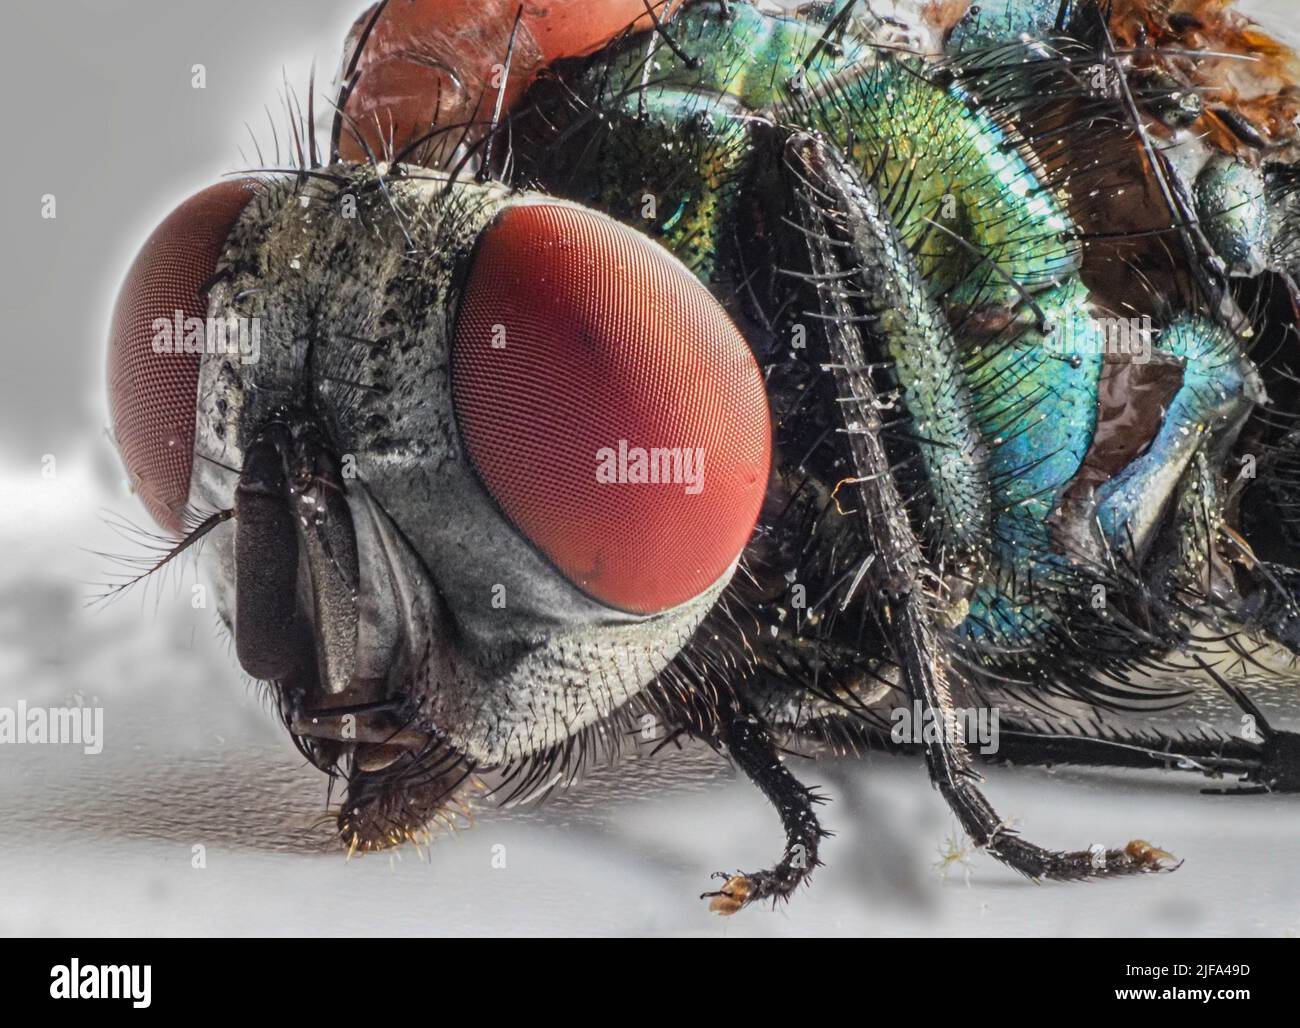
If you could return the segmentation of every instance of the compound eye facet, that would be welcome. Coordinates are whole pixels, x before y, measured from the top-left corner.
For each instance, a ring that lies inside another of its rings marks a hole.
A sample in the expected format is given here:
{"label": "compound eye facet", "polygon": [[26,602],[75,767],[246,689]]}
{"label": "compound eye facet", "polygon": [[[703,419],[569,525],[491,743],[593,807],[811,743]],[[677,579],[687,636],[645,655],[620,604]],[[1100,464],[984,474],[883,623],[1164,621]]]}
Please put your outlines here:
{"label": "compound eye facet", "polygon": [[256,182],[247,179],[219,183],[192,196],[166,217],[145,243],[128,272],[115,304],[109,344],[108,375],[110,408],[116,440],[133,487],[155,520],[168,531],[179,533],[189,492],[195,430],[197,387],[201,355],[174,336],[186,333],[185,319],[206,318],[208,301],[199,291],[212,278],[232,225],[256,192]]}
{"label": "compound eye facet", "polygon": [[697,597],[729,571],[751,535],[770,476],[771,425],[764,380],[747,342],[712,296],[677,259],[640,234],[598,213],[560,204],[528,203],[507,207],[481,235],[459,308],[453,349],[452,380],[456,415],[469,457],[482,482],[511,522],[580,590],[611,607],[640,615],[661,612]]}

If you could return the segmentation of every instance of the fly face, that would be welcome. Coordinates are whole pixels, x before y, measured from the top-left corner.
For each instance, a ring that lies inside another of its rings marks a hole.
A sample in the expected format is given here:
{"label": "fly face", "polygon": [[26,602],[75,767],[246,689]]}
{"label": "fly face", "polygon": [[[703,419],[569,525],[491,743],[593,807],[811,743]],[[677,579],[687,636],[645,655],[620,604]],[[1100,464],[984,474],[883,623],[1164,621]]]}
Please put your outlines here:
{"label": "fly face", "polygon": [[[767,486],[770,430],[763,382],[745,341],[702,286],[667,252],[602,215],[554,199],[340,164],[303,180],[229,183],[199,193],[165,221],[132,267],[117,307],[110,361],[115,425],[124,457],[145,503],[165,528],[208,534],[204,555],[243,670],[276,686],[282,714],[299,745],[319,767],[347,771],[351,790],[340,824],[346,838],[366,846],[398,840],[427,821],[470,770],[539,759],[638,697],[681,650],[733,574]],[[189,348],[158,346],[159,328],[193,318],[207,325],[249,325],[256,345],[237,350],[196,337]]]}

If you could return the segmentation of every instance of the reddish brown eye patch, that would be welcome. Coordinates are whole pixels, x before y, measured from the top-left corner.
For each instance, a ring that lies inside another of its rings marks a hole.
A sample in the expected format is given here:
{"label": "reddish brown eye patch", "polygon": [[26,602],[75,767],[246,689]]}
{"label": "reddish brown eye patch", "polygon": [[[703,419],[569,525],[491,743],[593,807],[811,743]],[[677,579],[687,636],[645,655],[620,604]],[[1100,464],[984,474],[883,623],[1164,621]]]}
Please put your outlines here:
{"label": "reddish brown eye patch", "polygon": [[762,375],[745,340],[707,290],[672,256],[643,236],[600,214],[556,204],[510,206],[483,232],[459,309],[452,361],[454,403],[463,438],[476,471],[505,514],[577,587],[610,606],[639,614],[663,611],[700,595],[730,567],[751,534],[766,487],[770,460],[769,410]]}
{"label": "reddish brown eye patch", "polygon": [[158,318],[175,325],[177,310],[185,318],[205,318],[208,304],[199,291],[211,278],[232,225],[256,191],[252,179],[219,183],[194,195],[169,214],[146,241],[127,274],[114,309],[109,345],[108,374],[110,408],[116,440],[133,486],[154,519],[168,531],[180,533],[182,512],[188,499],[194,439],[200,354],[182,352],[158,353],[155,347]]}

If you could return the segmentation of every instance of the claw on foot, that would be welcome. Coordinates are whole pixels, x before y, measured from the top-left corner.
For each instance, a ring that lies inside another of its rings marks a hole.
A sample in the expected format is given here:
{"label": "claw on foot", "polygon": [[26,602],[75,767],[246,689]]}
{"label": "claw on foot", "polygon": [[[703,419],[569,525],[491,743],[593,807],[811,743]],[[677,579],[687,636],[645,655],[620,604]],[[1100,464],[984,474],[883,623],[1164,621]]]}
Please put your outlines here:
{"label": "claw on foot", "polygon": [[748,903],[754,892],[754,881],[746,875],[735,875],[728,878],[721,890],[703,894],[702,898],[710,898],[709,911],[728,917],[739,911]]}

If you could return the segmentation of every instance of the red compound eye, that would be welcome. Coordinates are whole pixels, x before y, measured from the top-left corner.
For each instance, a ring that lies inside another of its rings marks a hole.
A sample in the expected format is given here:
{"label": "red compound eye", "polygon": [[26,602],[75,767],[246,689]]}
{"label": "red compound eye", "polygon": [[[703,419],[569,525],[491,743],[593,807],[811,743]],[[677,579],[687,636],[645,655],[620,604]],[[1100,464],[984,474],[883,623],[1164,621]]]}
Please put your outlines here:
{"label": "red compound eye", "polygon": [[555,204],[528,204],[507,208],[482,235],[459,311],[452,361],[454,404],[469,456],[486,487],[516,527],[582,591],[615,608],[637,613],[660,612],[696,597],[721,577],[740,553],[753,529],[769,478],[771,425],[763,377],[743,337],[703,286],[673,257],[645,237],[600,214]]}
{"label": "red compound eye", "polygon": [[[184,352],[183,339],[175,339],[177,320],[207,317],[207,301],[198,291],[211,279],[232,225],[256,191],[252,179],[219,183],[200,192],[176,208],[149,237],[127,273],[114,309],[109,346],[108,373],[110,409],[117,443],[134,488],[155,520],[167,530],[180,533],[182,513],[188,499],[194,440],[200,354]],[[159,352],[171,340],[174,352]]]}

